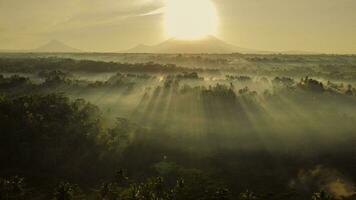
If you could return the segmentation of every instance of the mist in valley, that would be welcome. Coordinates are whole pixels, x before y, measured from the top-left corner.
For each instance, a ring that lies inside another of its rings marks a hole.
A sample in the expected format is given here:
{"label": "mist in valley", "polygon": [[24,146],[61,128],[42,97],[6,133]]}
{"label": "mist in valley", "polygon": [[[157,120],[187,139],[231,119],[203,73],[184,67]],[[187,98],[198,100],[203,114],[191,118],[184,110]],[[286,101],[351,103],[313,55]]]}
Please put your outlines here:
{"label": "mist in valley", "polygon": [[[125,192],[155,184],[164,184],[160,195],[181,195],[181,199],[211,198],[219,193],[223,199],[244,198],[240,195],[264,199],[306,199],[316,195],[339,199],[354,199],[355,167],[355,138],[356,107],[355,100],[356,60],[354,56],[306,55],[194,55],[194,67],[178,64],[191,62],[193,55],[142,55],[108,54],[103,62],[103,55],[53,54],[3,54],[0,59],[0,67],[1,153],[1,175],[14,174],[27,178],[34,187],[68,187],[77,193],[76,187],[82,187],[80,194],[92,199],[96,195],[111,195],[125,199]],[[177,62],[169,63],[142,62],[142,56],[146,59],[160,57],[175,58]],[[126,63],[116,62],[116,58],[127,58],[132,61]],[[63,180],[79,185],[56,185]],[[12,184],[20,184],[19,179],[9,178]],[[49,197],[52,192],[43,192],[44,197]],[[154,189],[145,188],[150,192],[157,195]],[[162,179],[149,179],[149,177],[161,177]],[[95,187],[98,192],[89,192]]]}

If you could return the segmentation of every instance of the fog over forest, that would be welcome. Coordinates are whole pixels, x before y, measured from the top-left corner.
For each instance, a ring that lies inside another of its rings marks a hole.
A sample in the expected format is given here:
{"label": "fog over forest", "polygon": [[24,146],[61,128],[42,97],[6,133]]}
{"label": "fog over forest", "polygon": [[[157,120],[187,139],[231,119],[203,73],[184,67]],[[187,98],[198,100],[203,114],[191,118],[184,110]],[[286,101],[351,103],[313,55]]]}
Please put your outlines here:
{"label": "fog over forest", "polygon": [[356,0],[0,0],[0,200],[356,200]]}
{"label": "fog over forest", "polygon": [[356,153],[356,55],[293,55],[271,54],[261,55],[241,54],[146,54],[62,53],[1,53],[0,61],[0,178],[0,199],[48,199],[67,200],[71,199],[134,200],[220,200],[235,199],[244,200],[311,199],[316,200],[355,199],[356,167],[355,157]]}

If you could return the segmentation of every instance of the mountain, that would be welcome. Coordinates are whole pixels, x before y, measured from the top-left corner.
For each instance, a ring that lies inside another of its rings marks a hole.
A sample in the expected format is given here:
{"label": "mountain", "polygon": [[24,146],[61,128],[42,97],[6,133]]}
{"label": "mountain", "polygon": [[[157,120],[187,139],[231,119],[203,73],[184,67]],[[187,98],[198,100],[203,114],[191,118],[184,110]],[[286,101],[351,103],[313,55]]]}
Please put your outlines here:
{"label": "mountain", "polygon": [[317,55],[321,54],[320,52],[308,51],[302,51],[294,50],[290,50],[288,51],[283,51],[279,52],[280,54],[291,55]]}
{"label": "mountain", "polygon": [[124,52],[129,53],[165,53],[172,54],[185,53],[193,54],[204,53],[215,54],[238,53],[249,53],[254,54],[252,53],[260,54],[273,53],[271,52],[254,50],[245,48],[238,47],[227,43],[213,36],[208,36],[199,40],[182,40],[173,38],[165,41],[157,45],[150,46],[144,45],[139,45]]}
{"label": "mountain", "polygon": [[55,53],[68,53],[81,52],[81,50],[71,47],[61,42],[56,40],[53,40],[44,45],[32,50],[29,51],[34,52],[38,52]]}

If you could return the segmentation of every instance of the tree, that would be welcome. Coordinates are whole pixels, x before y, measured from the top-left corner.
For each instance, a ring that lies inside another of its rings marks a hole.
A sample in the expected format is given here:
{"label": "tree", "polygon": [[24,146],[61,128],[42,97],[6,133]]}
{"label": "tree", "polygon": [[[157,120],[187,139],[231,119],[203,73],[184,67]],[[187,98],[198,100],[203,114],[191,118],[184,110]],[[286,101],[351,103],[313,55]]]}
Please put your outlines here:
{"label": "tree", "polygon": [[321,192],[317,192],[312,195],[312,200],[333,200],[333,197],[325,191],[323,190],[319,191]]}
{"label": "tree", "polygon": [[258,199],[256,195],[252,192],[248,190],[247,190],[244,192],[240,193],[238,199],[241,200],[254,200]]}
{"label": "tree", "polygon": [[18,176],[13,176],[15,177],[5,178],[0,178],[0,200],[19,200],[26,199],[26,195],[27,191],[25,187],[24,178],[22,178]]}
{"label": "tree", "polygon": [[66,182],[62,182],[55,188],[54,195],[54,200],[77,200],[84,199],[84,197],[78,186],[70,184],[71,183]]}

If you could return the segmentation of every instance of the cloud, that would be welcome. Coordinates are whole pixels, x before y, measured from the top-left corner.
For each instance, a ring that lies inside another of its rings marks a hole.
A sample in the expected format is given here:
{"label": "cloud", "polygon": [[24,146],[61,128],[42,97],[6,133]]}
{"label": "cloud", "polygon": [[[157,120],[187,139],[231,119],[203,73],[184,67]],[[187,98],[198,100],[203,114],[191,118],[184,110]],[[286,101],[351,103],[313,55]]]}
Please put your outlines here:
{"label": "cloud", "polygon": [[62,31],[66,30],[71,31],[76,29],[80,29],[98,26],[109,25],[115,25],[120,24],[121,21],[125,20],[129,20],[134,17],[141,16],[146,16],[154,14],[158,14],[157,10],[161,9],[162,5],[157,1],[154,2],[146,0],[135,0],[128,3],[127,1],[117,0],[116,1],[110,0],[98,1],[90,0],[85,2],[83,1],[78,2],[78,5],[81,9],[74,13],[69,17],[64,18],[61,20],[54,23],[45,31],[51,32],[58,31]]}
{"label": "cloud", "polygon": [[57,31],[62,31],[66,29],[73,29],[104,24],[108,24],[132,17],[144,15],[153,12],[162,7],[163,3],[161,0],[133,0],[129,1],[125,0],[63,0],[59,1],[51,0],[46,1],[38,0],[29,0],[25,1],[13,0],[0,7],[0,23],[6,27],[9,33],[15,34],[42,33]]}
{"label": "cloud", "polygon": [[139,16],[146,16],[157,15],[165,13],[164,12],[164,7],[160,7],[160,8],[153,10],[149,12],[138,15]]}

